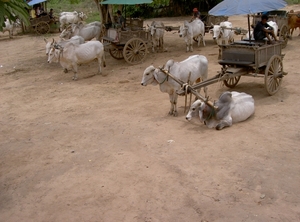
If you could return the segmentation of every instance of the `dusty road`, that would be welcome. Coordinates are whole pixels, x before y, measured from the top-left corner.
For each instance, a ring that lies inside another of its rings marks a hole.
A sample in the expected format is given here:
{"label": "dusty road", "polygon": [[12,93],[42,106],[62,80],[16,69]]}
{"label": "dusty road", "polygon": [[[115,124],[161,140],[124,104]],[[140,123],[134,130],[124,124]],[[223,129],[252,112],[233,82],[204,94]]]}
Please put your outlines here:
{"label": "dusty road", "polygon": [[[300,151],[299,101],[300,87],[299,55],[300,39],[298,29],[284,50],[284,70],[289,73],[284,79],[280,90],[275,96],[267,96],[263,79],[243,77],[234,90],[251,94],[255,100],[256,108],[255,115],[246,121],[220,131],[207,128],[196,119],[188,123],[183,112],[184,99],[179,97],[179,114],[177,118],[167,115],[169,107],[168,95],[160,92],[157,86],[142,87],[140,83],[144,69],[151,64],[157,67],[164,64],[169,59],[180,61],[195,53],[205,55],[209,61],[209,77],[213,77],[220,68],[217,59],[218,49],[209,35],[205,36],[207,47],[195,48],[194,53],[186,53],[183,41],[176,33],[168,32],[165,37],[167,52],[154,54],[150,53],[145,62],[131,67],[124,60],[116,61],[107,53],[107,66],[103,71],[105,75],[95,75],[97,68],[96,63],[79,67],[79,81],[72,81],[72,73],[64,74],[59,64],[46,62],[44,38],[33,35],[19,35],[10,40],[5,33],[0,35],[0,181],[0,221],[101,221],[105,222],[126,221],[160,222],[225,221],[300,221]],[[210,98],[217,99],[220,94],[228,89],[220,84],[213,84],[208,89]],[[237,27],[247,27],[246,17],[236,16],[228,18]],[[186,18],[161,19],[167,24],[178,25]],[[58,39],[58,33],[47,37]]]}

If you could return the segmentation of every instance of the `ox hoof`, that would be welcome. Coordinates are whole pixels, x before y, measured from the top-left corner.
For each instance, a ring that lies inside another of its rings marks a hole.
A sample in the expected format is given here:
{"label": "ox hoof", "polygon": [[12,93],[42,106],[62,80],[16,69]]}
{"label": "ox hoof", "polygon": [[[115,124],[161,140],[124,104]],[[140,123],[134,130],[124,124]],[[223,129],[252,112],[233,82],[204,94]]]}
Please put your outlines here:
{"label": "ox hoof", "polygon": [[216,130],[221,130],[226,127],[224,124],[219,124],[216,126]]}
{"label": "ox hoof", "polygon": [[68,73],[68,70],[66,69],[64,69],[64,73]]}

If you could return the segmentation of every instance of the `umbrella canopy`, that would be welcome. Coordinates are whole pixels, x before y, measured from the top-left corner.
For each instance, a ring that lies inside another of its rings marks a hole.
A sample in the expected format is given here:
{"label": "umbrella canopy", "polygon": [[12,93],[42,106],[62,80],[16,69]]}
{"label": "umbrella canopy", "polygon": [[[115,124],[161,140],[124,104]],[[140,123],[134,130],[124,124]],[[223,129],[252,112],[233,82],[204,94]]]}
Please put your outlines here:
{"label": "umbrella canopy", "polygon": [[216,16],[228,16],[237,15],[252,14],[269,11],[276,10],[280,9],[286,6],[287,4],[285,0],[224,0],[209,11],[209,14]]}
{"label": "umbrella canopy", "polygon": [[123,5],[128,5],[143,4],[148,4],[152,3],[152,0],[107,0],[99,3],[102,4],[110,4],[114,5],[112,4]]}
{"label": "umbrella canopy", "polygon": [[33,0],[29,2],[28,3],[29,6],[33,6],[33,5],[47,1],[48,0]]}

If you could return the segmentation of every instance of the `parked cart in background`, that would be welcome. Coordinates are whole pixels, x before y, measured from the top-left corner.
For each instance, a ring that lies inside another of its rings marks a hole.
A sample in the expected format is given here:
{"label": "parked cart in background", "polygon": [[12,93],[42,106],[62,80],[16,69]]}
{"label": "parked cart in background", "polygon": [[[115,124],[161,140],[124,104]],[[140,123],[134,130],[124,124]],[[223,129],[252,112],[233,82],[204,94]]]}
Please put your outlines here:
{"label": "parked cart in background", "polygon": [[[59,22],[58,18],[54,17],[51,18],[47,12],[46,14],[39,17],[33,18],[30,19],[30,23],[31,27],[28,28],[34,31],[38,34],[46,34],[50,32],[55,30],[59,31]],[[28,2],[28,5],[33,7],[33,8],[37,6],[37,5],[41,5],[46,13],[47,11],[47,0],[33,0]]]}
{"label": "parked cart in background", "polygon": [[116,28],[111,27],[107,27],[106,34],[103,38],[104,46],[109,52],[112,57],[118,60],[123,59],[130,64],[134,65],[143,62],[146,58],[148,51],[148,42],[150,39],[150,34],[147,30],[143,28],[143,20],[137,22],[133,22],[125,28],[127,30],[122,30],[121,28],[115,27]]}

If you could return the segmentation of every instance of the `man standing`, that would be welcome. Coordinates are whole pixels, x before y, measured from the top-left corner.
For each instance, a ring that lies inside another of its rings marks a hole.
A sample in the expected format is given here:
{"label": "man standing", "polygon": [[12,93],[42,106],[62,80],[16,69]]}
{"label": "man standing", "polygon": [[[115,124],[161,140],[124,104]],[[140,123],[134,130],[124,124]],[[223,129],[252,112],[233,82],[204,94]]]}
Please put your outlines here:
{"label": "man standing", "polygon": [[261,20],[262,21],[258,22],[254,29],[254,39],[257,40],[264,40],[262,39],[267,38],[271,44],[271,41],[270,35],[273,37],[276,42],[277,40],[277,39],[274,33],[274,31],[272,27],[267,24],[268,18],[268,16],[264,14],[263,16],[262,14]]}

